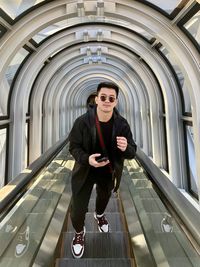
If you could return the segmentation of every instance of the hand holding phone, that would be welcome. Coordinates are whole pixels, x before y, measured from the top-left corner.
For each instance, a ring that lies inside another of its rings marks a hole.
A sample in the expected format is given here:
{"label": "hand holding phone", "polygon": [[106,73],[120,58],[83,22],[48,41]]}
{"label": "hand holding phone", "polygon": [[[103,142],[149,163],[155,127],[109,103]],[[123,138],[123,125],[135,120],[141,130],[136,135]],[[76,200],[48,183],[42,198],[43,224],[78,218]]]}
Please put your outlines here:
{"label": "hand holding phone", "polygon": [[109,160],[108,159],[108,157],[103,157],[96,160],[98,163],[105,161]]}
{"label": "hand holding phone", "polygon": [[98,153],[97,153],[90,155],[88,159],[89,164],[94,167],[96,168],[98,167],[102,167],[108,164],[109,162],[109,161],[108,157],[104,157],[100,155],[102,154]]}

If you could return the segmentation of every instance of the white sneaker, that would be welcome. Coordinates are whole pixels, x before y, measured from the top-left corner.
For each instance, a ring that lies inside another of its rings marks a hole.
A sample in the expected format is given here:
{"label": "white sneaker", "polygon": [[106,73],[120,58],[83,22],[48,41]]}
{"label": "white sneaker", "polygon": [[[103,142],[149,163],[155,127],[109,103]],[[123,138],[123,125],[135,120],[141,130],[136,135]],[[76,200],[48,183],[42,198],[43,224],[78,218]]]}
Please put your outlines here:
{"label": "white sneaker", "polygon": [[108,233],[110,229],[109,224],[104,214],[99,217],[100,216],[96,214],[96,211],[94,214],[94,217],[98,224],[98,228],[100,232]]}
{"label": "white sneaker", "polygon": [[75,233],[75,235],[73,239],[71,244],[71,248],[72,254],[74,258],[81,258],[83,256],[84,250],[84,241],[85,231],[86,233],[85,226],[83,230],[83,231],[79,233]]}

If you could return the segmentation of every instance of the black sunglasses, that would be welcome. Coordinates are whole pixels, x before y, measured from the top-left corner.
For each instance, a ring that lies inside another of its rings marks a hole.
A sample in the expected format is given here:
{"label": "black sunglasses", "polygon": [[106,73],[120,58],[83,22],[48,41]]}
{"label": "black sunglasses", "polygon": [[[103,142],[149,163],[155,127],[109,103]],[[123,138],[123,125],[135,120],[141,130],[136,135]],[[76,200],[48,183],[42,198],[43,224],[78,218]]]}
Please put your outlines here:
{"label": "black sunglasses", "polygon": [[106,101],[106,99],[110,100],[108,101],[112,103],[115,101],[115,97],[111,96],[101,95],[100,98],[101,101],[104,102]]}

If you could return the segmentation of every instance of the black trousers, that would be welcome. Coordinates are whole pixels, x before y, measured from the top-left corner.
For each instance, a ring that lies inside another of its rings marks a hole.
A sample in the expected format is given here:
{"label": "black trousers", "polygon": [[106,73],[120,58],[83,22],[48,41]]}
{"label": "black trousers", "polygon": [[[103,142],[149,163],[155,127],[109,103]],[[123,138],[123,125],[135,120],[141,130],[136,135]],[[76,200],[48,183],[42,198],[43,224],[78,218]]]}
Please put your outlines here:
{"label": "black trousers", "polygon": [[100,177],[95,178],[93,175],[89,174],[83,186],[80,191],[76,194],[72,194],[71,204],[70,215],[72,223],[73,226],[76,232],[80,232],[83,230],[85,219],[85,215],[88,210],[88,206],[92,191],[94,184],[96,184],[96,201],[95,205],[96,205],[95,209],[96,213],[100,215],[103,214],[109,201],[111,194],[111,192],[114,187],[114,181],[112,180],[112,176],[110,173],[108,176]]}

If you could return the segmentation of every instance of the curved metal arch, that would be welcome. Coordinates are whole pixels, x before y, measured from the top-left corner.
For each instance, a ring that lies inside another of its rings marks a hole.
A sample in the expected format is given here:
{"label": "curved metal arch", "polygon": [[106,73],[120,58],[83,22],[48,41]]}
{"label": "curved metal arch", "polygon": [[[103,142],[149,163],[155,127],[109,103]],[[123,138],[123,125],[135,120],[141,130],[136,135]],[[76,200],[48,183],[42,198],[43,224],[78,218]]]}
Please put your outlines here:
{"label": "curved metal arch", "polygon": [[[123,2],[123,4],[124,4],[124,3]],[[123,13],[123,15],[124,15],[124,14]]]}
{"label": "curved metal arch", "polygon": [[[27,88],[27,83],[26,86]],[[128,39],[127,40],[128,42]],[[58,41],[57,40],[57,42],[58,42]],[[130,49],[130,48],[129,47],[129,49]],[[44,49],[43,50],[44,52]],[[142,52],[141,51],[141,53],[142,53]],[[44,56],[44,53],[43,54]]]}
{"label": "curved metal arch", "polygon": [[[75,103],[79,104],[78,100],[79,101],[81,101],[80,96],[81,98],[81,93],[85,93],[84,97],[85,99],[83,100],[86,100],[88,96],[93,92],[91,90],[89,93],[85,87],[85,90],[78,80],[81,78],[83,82],[87,84],[90,76],[95,77],[95,76],[100,78],[98,79],[101,80],[101,76],[104,77],[107,73],[107,77],[111,78],[108,80],[112,80],[119,85],[121,89],[119,97],[120,102],[119,107],[120,109],[120,106],[125,106],[126,111],[127,110],[127,106],[130,106],[130,100],[136,101],[136,99],[134,100],[131,96],[129,92],[129,88],[127,82],[122,83],[121,79],[121,75],[124,75],[124,71],[121,69],[117,68],[113,64],[109,63],[111,64],[105,64],[101,66],[101,65],[97,67],[97,72],[96,70],[92,70],[93,66],[90,66],[91,71],[87,70],[85,70],[86,76],[85,74],[80,76],[77,80],[78,81],[78,85],[75,92],[75,89],[72,93],[73,95],[73,92],[76,93],[77,98],[73,98],[75,102]],[[130,120],[130,111],[129,114],[122,114],[128,117]],[[81,91],[79,93],[78,89],[79,90]],[[129,97],[127,95],[128,93]],[[81,114],[76,114],[79,115]]]}
{"label": "curved metal arch", "polygon": [[[110,73],[106,76],[114,77],[114,75],[116,76],[115,81],[115,82],[119,82],[120,78],[120,73],[121,75],[123,74],[121,70],[120,71],[113,68],[115,67],[110,67],[106,63],[106,65],[96,67],[97,69],[94,70],[94,67],[89,67],[93,70],[88,70],[88,67],[84,66],[81,67],[81,66],[76,69],[71,70],[75,74],[72,78],[70,75],[64,80],[59,84],[63,83],[63,85],[59,86],[59,90],[63,91],[62,98],[61,98],[63,103],[65,103],[61,105],[65,105],[67,109],[66,113],[70,113],[73,107],[73,111],[72,118],[74,121],[74,117],[78,116],[84,109],[85,111],[85,106],[86,100],[88,97],[92,92],[93,91],[87,92],[87,91],[83,94],[84,90],[88,89],[84,89],[82,84],[80,84],[80,80],[83,84],[86,79],[87,81],[91,74],[92,75],[100,78],[98,79],[101,80],[101,75],[106,75],[103,73]],[[82,106],[83,103],[83,109],[76,109],[77,106]],[[127,105],[127,99],[126,101],[124,100],[123,102],[126,107]],[[81,97],[81,99],[79,99],[79,94]],[[106,66],[107,70],[104,70]],[[75,98],[74,94],[76,94],[76,98]],[[84,68],[84,72],[82,71]],[[122,94],[120,97],[122,98]]]}
{"label": "curved metal arch", "polygon": [[[74,74],[71,78],[70,71],[66,71],[68,72],[68,77],[63,81],[59,82],[58,90],[62,91],[64,87],[65,97],[63,96],[62,95],[62,100],[66,98],[69,100],[67,104],[66,102],[65,105],[70,111],[70,107],[72,104],[73,110],[74,110],[73,104],[72,103],[74,98],[70,95],[69,94],[66,88],[65,89],[65,84],[69,85],[69,83],[71,83],[73,87],[73,92],[74,90],[74,85],[73,80],[81,79],[79,78],[82,76],[86,76],[86,78],[89,74],[90,72],[89,70],[88,75],[86,72],[88,71],[86,69],[89,67],[84,67],[86,68],[83,73],[83,71],[81,71],[81,67],[77,70],[71,70],[73,73]],[[52,86],[54,89],[53,88],[52,92],[55,91],[56,87],[54,83]],[[51,104],[51,100],[50,101],[48,105],[49,107],[53,106]],[[52,99],[54,98],[52,97],[54,93],[53,92],[51,98]],[[117,70],[115,70],[115,75],[117,72]],[[64,85],[60,85],[63,83],[64,83]],[[56,94],[58,95],[57,91]],[[90,95],[88,94],[89,95],[85,97],[87,97]],[[97,72],[96,69],[95,72]],[[64,76],[66,75],[64,74],[63,74]],[[77,104],[80,105],[80,103]],[[71,64],[70,67],[71,69]],[[111,74],[111,69],[110,72]],[[86,73],[86,75],[84,74]],[[99,74],[99,71],[98,72]],[[118,79],[119,81],[119,78]],[[76,110],[75,111],[76,113]]]}
{"label": "curved metal arch", "polygon": [[[175,146],[177,150],[181,149],[182,145],[180,145],[182,141],[181,140],[182,136],[181,138],[179,130],[180,125],[179,125],[175,122],[177,121],[170,118],[175,117],[177,116],[178,119],[180,112],[180,108],[178,108],[178,104],[180,106],[179,98],[177,95],[176,87],[175,83],[172,79],[171,81],[170,71],[166,65],[164,68],[164,70],[161,75],[160,69],[163,63],[164,62],[159,62],[160,60],[158,54],[157,57],[158,62],[156,64],[155,62],[151,57],[153,54],[151,50],[143,52],[141,51],[142,47],[138,44],[138,49],[140,50],[140,54],[143,54],[143,58],[147,59],[146,60],[151,66],[154,70],[158,77],[160,76],[159,81],[160,79],[161,85],[161,86],[165,95],[167,107],[167,122],[169,137],[169,142],[172,144],[169,144],[169,148],[170,153],[172,153],[172,160],[170,163],[170,169],[173,169],[172,162],[176,162],[175,158],[178,157],[171,152],[175,149],[174,148]],[[127,43],[126,47],[130,47],[128,48],[131,49],[130,38],[129,40],[127,36],[120,37],[122,38],[117,38],[118,44],[123,41]],[[172,138],[170,138],[170,133],[171,129],[177,129],[176,132]],[[177,173],[176,174],[177,168],[174,169],[175,173],[173,175],[177,180],[179,176],[183,176]],[[135,47],[134,47],[137,52],[135,41],[134,43]],[[166,80],[166,73],[168,73],[168,77]],[[177,104],[172,104],[175,100]],[[174,93],[173,98],[172,96],[172,92]],[[175,108],[172,110],[171,106]],[[179,135],[176,137],[174,136]],[[173,91],[171,90],[174,89]]]}
{"label": "curved metal arch", "polygon": [[[118,3],[118,10],[117,8],[118,14],[117,12],[118,19],[120,16],[120,10],[123,15],[125,21],[129,21],[130,17],[134,17],[133,14],[137,17],[135,18],[137,19],[131,21],[133,24],[133,21],[136,23],[139,22],[142,24],[140,25],[144,27],[146,26],[149,30],[153,30],[154,27],[154,34],[156,34],[156,32],[158,36],[163,33],[165,35],[166,31],[162,32],[167,25],[169,32],[171,27],[169,21],[162,19],[162,16],[158,16],[156,12],[149,9],[146,6],[145,10],[143,4],[142,7],[140,3],[134,3],[134,5],[128,1],[123,1],[123,5],[120,1],[115,1],[115,3]],[[128,16],[128,14],[125,16],[123,8],[127,7],[128,5],[128,12],[133,12],[131,15],[133,16]],[[49,10],[48,14],[53,11],[53,4],[49,6],[48,5],[44,7],[43,8],[43,12],[46,12],[45,8],[48,6]],[[60,1],[54,8],[57,9],[61,6],[63,9],[61,2],[63,1]],[[33,18],[35,18],[33,14],[30,14],[32,26],[31,28],[33,29]],[[159,31],[158,26],[157,28],[157,23],[161,23],[159,24],[163,26],[162,31]],[[35,16],[43,14],[44,18],[44,13],[42,13],[40,9],[38,10],[41,12],[36,12],[39,14],[35,14]],[[147,19],[146,24],[144,21],[146,16],[148,16],[148,21]],[[137,13],[138,11],[141,12],[138,17]],[[150,24],[150,20],[154,20],[154,24],[151,22]],[[141,17],[142,13],[144,16],[142,16],[143,21],[141,21]],[[153,28],[148,26],[152,23]],[[55,13],[54,16],[54,20],[56,16],[56,14]],[[112,14],[114,15],[113,16],[117,13],[116,12]],[[26,20],[26,27],[28,23]],[[30,21],[28,16],[28,18],[25,18]],[[62,11],[60,9],[58,13]],[[38,16],[36,20],[39,20]],[[52,20],[48,20],[49,23]],[[170,34],[173,34],[172,30]],[[133,11],[135,11],[135,15]],[[12,51],[12,49],[9,50]],[[62,17],[57,17],[60,18]],[[155,20],[157,19],[158,21]],[[40,24],[41,26],[41,21]],[[37,29],[39,28],[38,26]],[[18,40],[20,39],[19,37]]]}
{"label": "curved metal arch", "polygon": [[[27,82],[26,84],[26,89],[27,87]],[[39,55],[38,54],[38,56],[39,56]],[[35,65],[35,64],[34,63],[34,65]],[[37,65],[37,64],[36,63],[36,65]]]}
{"label": "curved metal arch", "polygon": [[[151,114],[153,114],[153,116],[151,115],[153,123],[154,123],[153,131],[155,135],[154,134],[154,155],[154,159],[158,166],[163,166],[160,162],[161,157],[160,155],[161,147],[157,148],[159,152],[160,153],[156,152],[156,149],[157,145],[155,145],[155,142],[159,142],[157,141],[160,140],[160,136],[158,139],[158,132],[159,132],[157,128],[160,114],[159,109],[159,100],[156,104],[155,99],[159,98],[157,94],[157,97],[155,91],[151,94],[151,98],[149,95],[149,97],[151,100]],[[131,115],[127,115],[129,119],[130,124],[132,123],[132,129],[135,130],[135,128],[140,128],[140,130],[138,133],[137,138],[137,142],[139,141],[140,135],[142,135],[145,143],[147,138],[145,130],[141,132],[141,128],[142,124],[139,124],[135,122],[141,119],[137,118],[139,119],[134,119],[134,124],[131,119]],[[148,83],[148,91],[153,91],[155,88],[155,83],[153,84],[149,82],[151,81],[146,79],[148,78],[145,78],[145,71],[143,70],[144,83],[147,85]],[[136,90],[140,96],[142,90],[145,96],[145,89],[142,89],[141,84],[140,86],[138,82],[138,87],[136,84],[134,91]],[[131,55],[129,59],[130,62],[125,62],[131,64],[133,68],[141,69],[141,66],[137,65],[137,62],[135,62],[131,61]],[[147,112],[144,109],[150,105],[149,103],[148,105],[149,99],[147,103],[146,101],[146,106],[143,102],[146,100],[141,101],[142,98],[138,96],[140,99],[139,103],[140,103],[139,107],[144,105],[143,112]],[[118,61],[122,60],[123,54],[118,54],[119,59]],[[129,98],[134,100],[134,96],[129,94],[128,96],[128,100]],[[131,84],[126,88],[130,88],[130,93],[133,93],[133,90],[131,90]],[[115,59],[112,64],[116,66],[117,59]],[[142,110],[142,108],[136,108],[140,114],[140,110]],[[131,73],[135,80],[136,77],[134,77],[134,73]],[[148,149],[144,149],[147,153],[148,155]],[[132,80],[132,84],[134,85],[134,80]],[[86,76],[86,78],[89,74],[89,71]],[[82,96],[82,94],[80,91],[80,96]],[[119,63],[117,67],[120,67]],[[71,97],[67,98],[71,100]],[[156,118],[156,113],[158,117]],[[128,72],[128,66],[126,69],[127,69]],[[133,125],[135,125],[135,127],[133,127]],[[142,73],[142,69],[141,72],[139,73]],[[86,73],[86,71],[83,72]],[[64,99],[64,97],[61,98]],[[144,96],[143,99],[145,99]],[[68,106],[67,103],[66,106]],[[125,106],[128,107],[128,105]],[[151,139],[150,142],[151,144]]]}
{"label": "curved metal arch", "polygon": [[[174,16],[180,12],[184,5],[184,4],[188,2],[190,0],[183,0],[178,4],[172,10],[170,14],[165,11],[166,10],[161,7],[160,7],[158,3],[156,4],[146,1],[137,0],[135,1],[141,2],[146,5],[149,6],[154,9],[161,13],[165,16],[171,19],[175,17]],[[20,19],[41,6],[43,6],[54,0],[43,0],[38,3],[25,9],[18,15],[16,15],[14,19],[10,19],[10,15],[2,8],[0,8],[0,11],[6,14],[4,15],[7,16],[7,20],[12,24],[16,23]]]}
{"label": "curved metal arch", "polygon": [[[121,54],[120,58],[123,58],[125,52],[122,53],[124,54]],[[129,60],[130,56],[130,54],[128,58],[128,54],[126,60],[126,61]],[[59,74],[56,74],[56,75],[58,78],[59,80]],[[156,114],[159,114],[161,112],[156,112]],[[68,97],[71,101],[71,97],[68,96]],[[132,62],[128,63],[131,65],[131,63],[134,63]],[[54,89],[56,87],[54,84]],[[155,106],[153,103],[152,106]],[[55,66],[55,64],[52,65]],[[71,67],[71,62],[70,65]],[[42,80],[44,80],[43,78]],[[139,65],[138,66],[139,68]],[[85,76],[85,73],[84,74]],[[155,86],[155,85],[154,84],[154,86]],[[148,90],[149,90],[149,89],[148,88]],[[154,97],[153,96],[153,98],[154,98]],[[63,99],[63,98],[62,97],[62,99]],[[152,100],[152,102],[153,102],[153,101]],[[50,106],[51,106],[51,105],[50,104]],[[37,127],[36,126],[36,128],[37,128]],[[154,126],[154,128],[155,128],[155,127]],[[158,140],[158,139],[157,138],[157,140]]]}
{"label": "curved metal arch", "polygon": [[[56,74],[57,79],[59,82],[60,78],[60,75],[58,74],[60,73]],[[55,84],[53,84],[52,87],[55,88],[58,86]],[[70,69],[72,67],[70,62]],[[122,53],[121,60],[123,56],[123,55]],[[71,102],[71,98],[67,98],[70,99]],[[77,76],[76,72],[75,73]],[[70,103],[67,105],[68,106]],[[127,70],[128,70],[128,69],[127,68]],[[69,69],[69,71],[70,71],[70,70]],[[72,72],[73,72],[73,71],[72,70]],[[84,71],[84,73],[85,73],[85,72]],[[60,86],[59,85],[59,87],[60,87]],[[51,106],[51,105],[50,104],[50,106]]]}
{"label": "curved metal arch", "polygon": [[[35,66],[38,64],[34,63]],[[44,51],[44,49],[41,50]],[[58,40],[57,43],[58,45]],[[25,85],[27,86],[27,84]],[[31,70],[31,72],[32,72],[32,71]],[[26,88],[27,88],[28,87],[26,87]]]}

